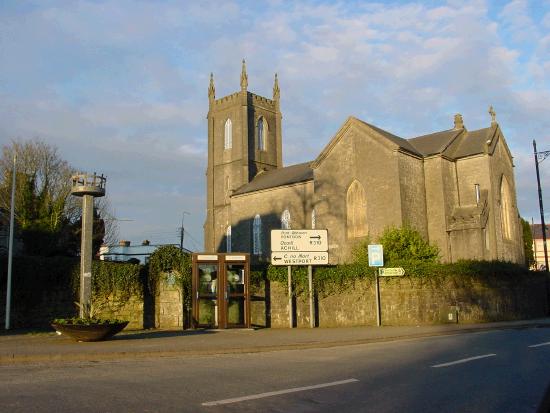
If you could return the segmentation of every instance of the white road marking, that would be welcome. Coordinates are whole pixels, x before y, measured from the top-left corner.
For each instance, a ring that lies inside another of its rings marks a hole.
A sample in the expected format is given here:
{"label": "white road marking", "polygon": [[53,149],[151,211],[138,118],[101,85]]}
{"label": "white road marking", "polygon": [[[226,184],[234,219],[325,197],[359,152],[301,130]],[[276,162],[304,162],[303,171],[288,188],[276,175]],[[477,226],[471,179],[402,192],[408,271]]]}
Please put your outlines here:
{"label": "white road marking", "polygon": [[533,345],[527,346],[530,348],[534,348],[544,346],[550,345],[550,342],[543,342],[545,343],[541,343]]}
{"label": "white road marking", "polygon": [[485,358],[495,356],[497,355],[492,353],[490,354],[483,355],[462,359],[450,362],[439,364],[431,366],[431,367],[436,368],[447,367],[453,365],[464,363],[471,361]]}
{"label": "white road marking", "polygon": [[328,387],[346,384],[360,381],[357,379],[353,378],[350,379],[308,386],[275,391],[240,397],[226,399],[222,400],[206,402],[202,403],[203,406],[213,406],[234,403],[251,400],[269,397],[279,395],[304,391]]}

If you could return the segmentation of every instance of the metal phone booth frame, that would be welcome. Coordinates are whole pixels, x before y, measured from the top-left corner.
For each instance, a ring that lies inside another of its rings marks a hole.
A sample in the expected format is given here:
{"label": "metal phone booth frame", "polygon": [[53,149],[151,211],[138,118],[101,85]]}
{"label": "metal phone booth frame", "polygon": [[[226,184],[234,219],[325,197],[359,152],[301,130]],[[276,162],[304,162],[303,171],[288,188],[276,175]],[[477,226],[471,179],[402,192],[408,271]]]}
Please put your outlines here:
{"label": "metal phone booth frame", "polygon": [[193,328],[250,328],[251,324],[250,319],[250,255],[246,253],[193,253],[192,258],[192,322]]}

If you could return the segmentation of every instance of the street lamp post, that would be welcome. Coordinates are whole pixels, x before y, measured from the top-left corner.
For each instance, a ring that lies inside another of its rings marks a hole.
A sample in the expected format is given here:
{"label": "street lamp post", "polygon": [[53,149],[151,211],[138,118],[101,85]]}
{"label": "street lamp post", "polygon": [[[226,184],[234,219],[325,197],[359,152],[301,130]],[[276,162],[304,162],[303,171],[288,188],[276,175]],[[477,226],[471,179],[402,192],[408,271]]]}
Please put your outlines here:
{"label": "street lamp post", "polygon": [[548,258],[546,240],[546,229],[544,217],[544,213],[542,193],[540,182],[539,163],[541,163],[550,155],[550,151],[545,151],[537,152],[536,143],[533,139],[534,156],[536,168],[537,182],[538,187],[539,205],[541,220],[542,229],[543,243],[545,263],[545,270],[549,272],[548,263]]}

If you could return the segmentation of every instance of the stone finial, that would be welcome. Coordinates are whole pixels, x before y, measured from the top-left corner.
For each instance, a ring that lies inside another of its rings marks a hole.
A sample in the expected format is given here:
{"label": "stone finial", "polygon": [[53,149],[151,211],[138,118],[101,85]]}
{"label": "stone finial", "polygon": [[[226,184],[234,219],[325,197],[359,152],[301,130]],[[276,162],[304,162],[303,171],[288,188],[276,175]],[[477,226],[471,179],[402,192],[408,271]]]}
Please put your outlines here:
{"label": "stone finial", "polygon": [[461,114],[455,114],[454,119],[454,129],[463,129],[464,127],[463,119]]}
{"label": "stone finial", "polygon": [[213,101],[215,98],[215,90],[213,74],[212,72],[210,75],[210,82],[208,90],[208,96],[210,101]]}
{"label": "stone finial", "polygon": [[246,71],[246,64],[244,58],[242,61],[241,84],[241,90],[246,90],[248,86],[248,77]]}
{"label": "stone finial", "polygon": [[280,91],[279,86],[277,73],[275,73],[274,83],[273,90],[273,100],[279,100],[280,96]]}
{"label": "stone finial", "polygon": [[491,116],[491,126],[493,126],[497,124],[496,117],[496,112],[494,110],[493,106],[491,105],[488,112]]}

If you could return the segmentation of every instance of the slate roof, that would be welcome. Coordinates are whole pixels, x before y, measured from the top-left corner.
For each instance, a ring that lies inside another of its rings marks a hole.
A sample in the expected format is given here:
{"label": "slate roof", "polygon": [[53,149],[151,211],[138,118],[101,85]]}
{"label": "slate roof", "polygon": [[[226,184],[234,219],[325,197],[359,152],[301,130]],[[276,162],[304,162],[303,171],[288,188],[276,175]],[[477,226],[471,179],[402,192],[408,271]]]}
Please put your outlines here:
{"label": "slate roof", "polygon": [[459,158],[473,155],[485,152],[484,151],[485,145],[487,140],[492,138],[493,131],[495,130],[491,127],[487,128],[472,131],[468,131],[465,135],[461,137],[460,144],[456,147],[450,157]]}
{"label": "slate roof", "polygon": [[409,142],[424,156],[428,156],[438,154],[442,154],[450,158],[455,159],[474,155],[484,153],[486,141],[492,139],[495,132],[495,127],[489,127],[477,130],[464,132],[464,129],[452,129],[438,132],[409,139]]}
{"label": "slate roof", "polygon": [[408,140],[423,156],[428,156],[440,153],[446,149],[450,144],[462,131],[462,129],[451,129],[417,137]]}
{"label": "slate roof", "polygon": [[[455,159],[484,153],[486,141],[493,137],[496,131],[496,126],[467,132],[463,129],[451,129],[420,136],[406,140],[357,118],[353,118],[372,129],[407,152],[422,157],[440,154]],[[255,191],[313,180],[313,170],[311,166],[314,161],[272,170],[258,174],[253,180],[235,191],[232,195],[238,195]]]}
{"label": "slate roof", "polygon": [[[542,229],[542,225],[540,224],[533,224],[535,225],[531,225],[532,231],[533,239],[541,239],[543,238]],[[550,225],[546,225],[546,234],[547,238],[550,238]]]}
{"label": "slate roof", "polygon": [[270,170],[259,174],[254,177],[252,181],[244,185],[233,193],[235,195],[281,186],[293,184],[313,180],[313,171],[310,165],[311,161],[282,168]]}
{"label": "slate roof", "polygon": [[392,134],[391,133],[377,127],[361,120],[357,119],[364,124],[373,129],[389,140],[397,145],[401,148],[409,152],[422,157],[422,153],[419,151],[407,140]]}

